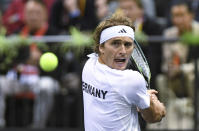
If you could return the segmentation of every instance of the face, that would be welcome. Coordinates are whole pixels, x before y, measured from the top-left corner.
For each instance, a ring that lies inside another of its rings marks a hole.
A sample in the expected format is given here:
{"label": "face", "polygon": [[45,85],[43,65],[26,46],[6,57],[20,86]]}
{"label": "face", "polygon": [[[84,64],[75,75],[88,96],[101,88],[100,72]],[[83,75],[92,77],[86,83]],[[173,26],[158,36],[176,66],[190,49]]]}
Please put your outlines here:
{"label": "face", "polygon": [[122,70],[126,69],[127,64],[133,50],[134,46],[133,40],[129,37],[115,37],[105,42],[104,45],[100,45],[99,49],[100,53],[99,60],[101,63],[105,64],[111,68],[114,69]]}
{"label": "face", "polygon": [[184,31],[186,31],[190,29],[191,28],[192,18],[193,20],[192,15],[191,13],[190,13],[185,5],[180,5],[172,7],[171,11],[172,15],[172,20],[174,25],[178,27],[179,30],[183,32]]}
{"label": "face", "polygon": [[27,3],[25,7],[25,21],[28,26],[31,30],[36,30],[40,28],[41,28],[46,21],[47,20],[47,16],[46,12],[47,13],[44,7],[41,5],[35,2],[31,1]]}
{"label": "face", "polygon": [[108,9],[107,0],[97,0],[95,1],[96,13],[97,17],[99,20],[103,20],[108,14]]}
{"label": "face", "polygon": [[74,11],[77,7],[78,8],[77,0],[64,0],[64,3],[63,4],[65,9],[70,12]]}
{"label": "face", "polygon": [[119,5],[122,10],[123,10],[125,15],[133,21],[134,21],[142,15],[142,9],[140,9],[136,3],[137,2],[135,2],[132,0],[120,0],[120,1]]}

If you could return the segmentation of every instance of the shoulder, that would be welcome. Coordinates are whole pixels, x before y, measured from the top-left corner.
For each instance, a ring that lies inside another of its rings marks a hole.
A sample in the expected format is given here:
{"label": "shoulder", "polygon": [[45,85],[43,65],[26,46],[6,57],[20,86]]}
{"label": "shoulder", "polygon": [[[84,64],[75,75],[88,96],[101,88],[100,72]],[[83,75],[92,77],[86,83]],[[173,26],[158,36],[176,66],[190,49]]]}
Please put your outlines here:
{"label": "shoulder", "polygon": [[133,78],[131,77],[135,78],[135,76],[140,75],[142,75],[137,71],[136,71],[129,69],[123,70],[111,69],[111,67],[109,71],[108,69],[108,74],[115,76],[113,77],[117,79],[128,78]]}
{"label": "shoulder", "polygon": [[133,86],[135,89],[138,88],[144,87],[145,89],[146,85],[146,82],[143,76],[137,71],[135,71],[129,70],[129,73],[126,73],[129,75],[126,76],[128,81],[131,81],[130,86]]}
{"label": "shoulder", "polygon": [[112,76],[111,79],[111,85],[112,83],[113,87],[117,87],[118,90],[122,90],[124,89],[128,90],[132,90],[142,87],[146,87],[146,84],[143,76],[137,71],[135,71],[128,69],[129,70],[120,71],[116,70],[111,76]]}
{"label": "shoulder", "polygon": [[192,25],[195,32],[198,33],[199,33],[199,22],[195,21],[193,21]]}
{"label": "shoulder", "polygon": [[85,63],[85,66],[89,66],[88,67],[94,64],[95,66],[98,60],[98,55],[94,53],[91,54],[87,55],[88,58]]}
{"label": "shoulder", "polygon": [[[112,86],[116,92],[122,96],[129,104],[134,104],[136,105],[145,98],[145,95],[147,98],[147,93],[146,82],[144,78],[139,72],[131,70],[126,70],[121,72],[123,73],[119,76],[119,75],[116,77],[117,78],[117,79],[111,81]],[[118,78],[117,77],[119,77],[121,78]]]}
{"label": "shoulder", "polygon": [[92,71],[92,69],[93,71],[95,67],[96,69],[97,60],[98,58],[96,54],[92,53],[93,54],[89,54],[88,57],[89,57],[86,61],[83,68],[83,73],[87,72],[88,73]]}
{"label": "shoulder", "polygon": [[143,80],[144,80],[143,76],[137,71],[134,71],[129,69],[127,71],[126,69],[123,73],[124,77],[125,77],[130,80],[134,80],[138,82],[142,81]]}
{"label": "shoulder", "polygon": [[91,67],[94,63],[94,62],[90,57],[85,63],[83,67],[83,71],[89,69],[91,69]]}
{"label": "shoulder", "polygon": [[170,37],[176,37],[176,36],[178,33],[178,29],[177,28],[173,26],[174,27],[170,27],[166,29],[165,29],[163,34],[165,35],[163,36]]}

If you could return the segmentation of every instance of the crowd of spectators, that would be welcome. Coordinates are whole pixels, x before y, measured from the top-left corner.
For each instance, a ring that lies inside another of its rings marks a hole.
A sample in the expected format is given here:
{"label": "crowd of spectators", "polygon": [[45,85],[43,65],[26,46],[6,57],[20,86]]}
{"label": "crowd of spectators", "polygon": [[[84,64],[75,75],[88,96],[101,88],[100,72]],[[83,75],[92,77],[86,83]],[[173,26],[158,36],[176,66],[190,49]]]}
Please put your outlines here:
{"label": "crowd of spectators", "polygon": [[[183,37],[185,33],[190,32],[195,35],[199,35],[199,0],[106,0],[8,0],[2,0],[0,3],[0,42],[7,37],[16,35],[26,39],[30,36],[71,35],[71,27],[74,27],[84,34],[88,34],[92,37],[92,33],[99,22],[114,13],[116,9],[121,9],[125,15],[131,19],[135,27],[135,35],[143,50],[148,60],[152,76],[151,83],[151,87],[160,91],[159,96],[165,103],[168,111],[168,115],[162,123],[155,125],[149,125],[148,128],[189,129],[193,128],[193,95],[194,85],[193,68],[189,68],[193,66],[193,60],[196,56],[192,57],[193,52],[197,53],[196,47],[194,47],[189,43],[185,43],[181,41],[170,42],[156,41],[146,41],[149,36],[162,36],[166,38],[174,38]],[[33,119],[30,127],[42,128],[46,127],[49,116],[54,106],[54,97],[57,92],[67,93],[75,97],[81,93],[81,72],[87,53],[91,51],[91,47],[79,55],[73,49],[69,49],[65,52],[60,52],[61,47],[59,43],[54,42],[44,43],[48,48],[42,49],[35,42],[19,47],[18,53],[9,65],[3,68],[0,64],[0,127],[6,127],[5,113],[6,109],[6,97],[9,95],[17,95],[31,93],[31,97],[34,101],[33,112]],[[39,66],[39,57],[46,51],[54,52],[58,57],[59,63],[57,68],[51,72],[45,72]],[[0,62],[2,63],[6,61],[6,54],[0,53]],[[147,128],[144,123],[142,128]],[[187,125],[182,125],[184,121]],[[77,119],[80,119],[77,115]],[[170,99],[166,101],[169,97]]]}
{"label": "crowd of spectators", "polygon": [[[162,73],[157,76],[157,82],[160,92],[162,98],[160,99],[164,100],[167,105],[167,110],[168,114],[165,119],[163,128],[167,127],[173,129],[191,129],[194,125],[194,110],[193,106],[194,102],[194,83],[193,62],[197,55],[196,51],[199,47],[185,44],[181,41],[176,41],[174,42],[165,42],[162,48],[163,60],[161,67]],[[193,36],[199,34],[199,23],[194,20],[194,13],[191,9],[191,5],[184,3],[181,1],[174,1],[171,6],[171,18],[172,26],[164,30],[164,34],[165,38],[172,38],[183,37],[184,34],[188,32]],[[183,120],[178,116],[182,116]],[[171,113],[175,111],[177,113]],[[195,55],[191,54],[194,53]],[[192,68],[189,67],[192,66]]]}

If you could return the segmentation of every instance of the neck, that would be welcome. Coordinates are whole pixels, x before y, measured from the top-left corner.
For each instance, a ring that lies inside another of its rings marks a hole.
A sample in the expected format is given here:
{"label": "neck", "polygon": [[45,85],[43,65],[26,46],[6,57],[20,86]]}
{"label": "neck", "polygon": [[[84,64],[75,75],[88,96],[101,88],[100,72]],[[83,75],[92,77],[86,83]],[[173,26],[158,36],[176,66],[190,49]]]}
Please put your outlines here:
{"label": "neck", "polygon": [[100,55],[98,59],[98,60],[101,64],[105,64]]}

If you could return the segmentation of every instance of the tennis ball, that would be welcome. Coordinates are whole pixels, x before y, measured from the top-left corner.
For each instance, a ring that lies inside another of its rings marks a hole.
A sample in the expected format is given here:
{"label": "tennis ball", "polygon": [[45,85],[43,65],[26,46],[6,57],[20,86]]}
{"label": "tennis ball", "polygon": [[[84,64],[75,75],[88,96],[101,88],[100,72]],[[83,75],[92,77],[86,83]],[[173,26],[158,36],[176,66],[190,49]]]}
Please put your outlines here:
{"label": "tennis ball", "polygon": [[40,58],[39,64],[40,64],[41,69],[47,72],[50,72],[54,70],[58,65],[58,59],[56,55],[54,53],[50,52],[47,52],[43,54],[42,55]]}

